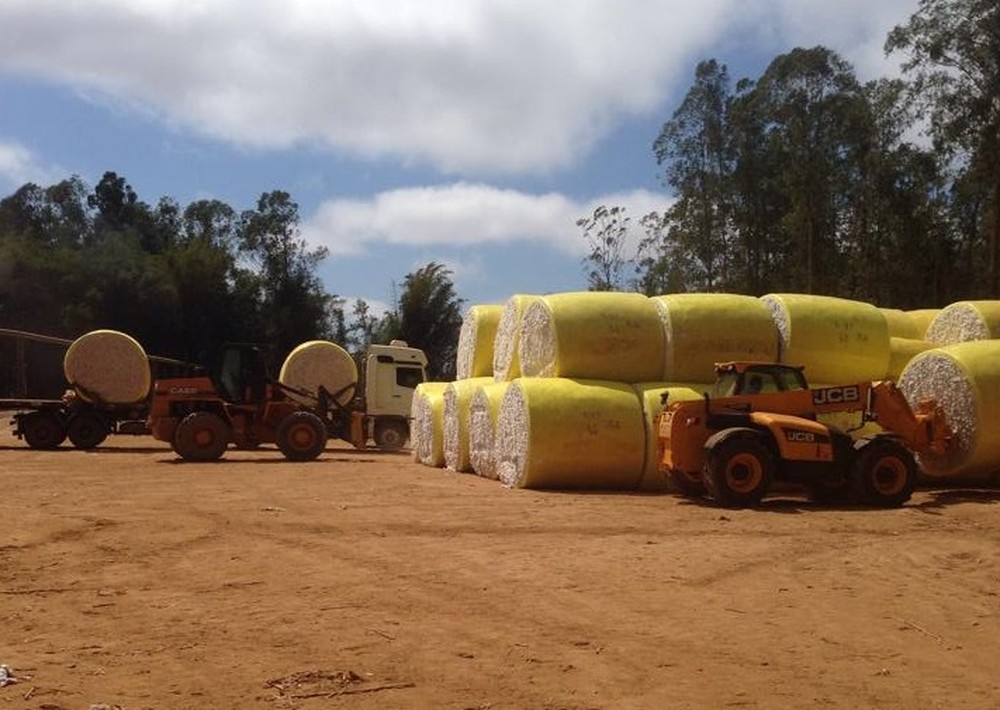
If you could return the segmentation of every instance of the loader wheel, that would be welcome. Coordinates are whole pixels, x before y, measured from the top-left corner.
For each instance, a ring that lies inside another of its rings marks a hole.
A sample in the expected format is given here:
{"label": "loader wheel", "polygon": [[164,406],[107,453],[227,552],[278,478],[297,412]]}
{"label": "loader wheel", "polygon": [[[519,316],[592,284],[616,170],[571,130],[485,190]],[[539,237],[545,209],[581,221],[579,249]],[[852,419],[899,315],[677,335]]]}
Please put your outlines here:
{"label": "loader wheel", "polygon": [[383,450],[394,451],[403,447],[408,438],[408,429],[404,422],[392,420],[385,421],[377,420],[375,424],[374,433],[374,440],[377,447]]}
{"label": "loader wheel", "polygon": [[757,505],[768,491],[773,478],[774,464],[770,449],[754,434],[750,432],[728,437],[718,442],[708,453],[702,476],[705,488],[718,504],[727,507],[751,507]]}
{"label": "loader wheel", "polygon": [[276,442],[278,447],[287,459],[294,461],[306,461],[316,459],[325,449],[328,436],[326,428],[322,420],[315,414],[305,411],[299,411],[289,415],[281,421],[276,431]]}
{"label": "loader wheel", "polygon": [[856,455],[851,469],[850,480],[852,491],[861,504],[883,507],[897,507],[909,500],[916,485],[917,477],[917,468],[912,453],[901,444],[889,438],[861,440],[856,445]]}
{"label": "loader wheel", "polygon": [[178,424],[173,443],[173,447],[176,453],[186,460],[197,461],[213,461],[219,459],[225,451],[231,438],[230,428],[220,416],[209,412],[195,412],[188,415]]}
{"label": "loader wheel", "polygon": [[21,419],[20,428],[25,441],[31,449],[49,450],[56,449],[66,438],[66,431],[60,418],[55,413],[41,411],[26,415]]}
{"label": "loader wheel", "polygon": [[690,476],[678,470],[673,470],[668,473],[668,480],[671,490],[678,495],[689,498],[698,498],[703,496],[705,492],[705,487],[700,477],[696,480]]}
{"label": "loader wheel", "polygon": [[67,426],[67,436],[75,448],[84,450],[95,448],[105,440],[110,432],[107,423],[98,415],[88,412],[83,412],[72,417]]}

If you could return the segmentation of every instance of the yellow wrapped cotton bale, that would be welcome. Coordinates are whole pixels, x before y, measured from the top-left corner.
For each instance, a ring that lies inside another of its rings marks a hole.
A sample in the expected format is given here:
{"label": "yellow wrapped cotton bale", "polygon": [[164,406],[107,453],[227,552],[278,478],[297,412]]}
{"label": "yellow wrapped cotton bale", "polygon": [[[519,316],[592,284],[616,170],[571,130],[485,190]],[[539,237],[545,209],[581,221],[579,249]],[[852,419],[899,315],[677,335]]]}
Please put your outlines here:
{"label": "yellow wrapped cotton bale", "polygon": [[918,458],[925,473],[931,476],[990,473],[1000,470],[1000,429],[995,425],[1000,419],[1000,340],[983,340],[954,344],[928,350],[915,356],[903,371],[899,386],[912,407],[925,399],[933,399],[941,406],[955,437],[955,448],[946,455],[921,454]]}
{"label": "yellow wrapped cotton bale", "polygon": [[439,468],[444,466],[443,425],[444,393],[449,383],[445,382],[422,382],[415,389],[411,404],[411,438],[412,455],[414,460],[425,465]]}
{"label": "yellow wrapped cotton bale", "polygon": [[922,340],[924,332],[918,324],[917,320],[907,312],[900,309],[882,308],[878,308],[885,317],[890,337],[914,340]]}
{"label": "yellow wrapped cotton bale", "polygon": [[779,334],[779,355],[782,362],[804,366],[808,381],[841,384],[859,381],[881,379],[888,369],[890,356],[889,334],[886,319],[876,306],[866,303],[833,297],[799,294],[768,294],[760,298],[770,309]]}
{"label": "yellow wrapped cotton bale", "polygon": [[323,340],[315,340],[300,344],[287,355],[279,373],[279,383],[317,396],[322,385],[340,406],[348,405],[353,397],[358,379],[357,365],[349,353],[337,344]]}
{"label": "yellow wrapped cotton bale", "polygon": [[703,398],[703,392],[711,390],[711,385],[664,383],[640,383],[632,386],[640,399],[646,433],[646,449],[642,476],[638,488],[643,491],[662,491],[668,488],[667,479],[660,470],[656,421],[664,406],[663,395],[668,395],[666,404],[673,402],[694,400]]}
{"label": "yellow wrapped cotton bale", "polygon": [[636,293],[602,292],[580,292],[548,295],[528,305],[522,316],[519,352],[522,376],[553,377],[606,380],[629,383],[663,379],[665,335],[655,304],[646,296]]}
{"label": "yellow wrapped cotton bale", "polygon": [[898,380],[906,366],[914,356],[936,346],[932,343],[921,339],[911,339],[896,337],[890,337],[890,360],[885,379]]}
{"label": "yellow wrapped cotton bale", "polygon": [[115,330],[102,329],[89,332],[73,341],[65,353],[63,366],[66,379],[84,400],[116,404],[132,404],[145,399],[149,392],[152,380],[148,358],[142,346],[129,335]]}
{"label": "yellow wrapped cotton bale", "polygon": [[529,304],[541,298],[541,296],[525,294],[516,294],[508,299],[503,308],[498,324],[494,342],[493,365],[493,373],[496,381],[509,381],[515,379],[521,375],[521,368],[519,354],[521,323],[524,311]]}
{"label": "yellow wrapped cotton bale", "polygon": [[498,325],[505,306],[498,305],[475,305],[468,309],[463,319],[458,340],[456,364],[456,375],[458,379],[493,376],[494,346]]}
{"label": "yellow wrapped cotton bale", "polygon": [[469,447],[469,422],[471,401],[476,389],[482,385],[493,382],[492,376],[457,380],[448,384],[443,393],[443,451],[445,466],[458,472],[472,472]]}
{"label": "yellow wrapped cotton bale", "polygon": [[918,339],[926,339],[926,331],[929,326],[941,309],[933,308],[935,309],[919,309],[906,311],[907,314],[915,324]]}
{"label": "yellow wrapped cotton bale", "polygon": [[495,440],[496,422],[502,399],[509,386],[509,382],[493,382],[478,387],[474,393],[470,404],[469,415],[469,451],[470,463],[475,473],[486,478],[498,479],[496,461]]}
{"label": "yellow wrapped cotton bale", "polygon": [[928,325],[924,338],[937,345],[944,345],[975,340],[1000,339],[1000,301],[964,301],[951,304],[942,309]]}
{"label": "yellow wrapped cotton bale", "polygon": [[734,294],[704,293],[686,293],[651,297],[665,328],[665,367],[664,378],[674,381],[713,382],[715,378],[714,363],[739,360],[774,361],[778,358],[778,334],[768,307],[757,297]]}
{"label": "yellow wrapped cotton bale", "polygon": [[631,386],[614,382],[558,378],[523,377],[510,384],[503,398],[497,420],[496,439],[497,470],[502,483],[511,487],[560,489],[636,489],[642,479],[646,448],[644,421],[639,397]]}

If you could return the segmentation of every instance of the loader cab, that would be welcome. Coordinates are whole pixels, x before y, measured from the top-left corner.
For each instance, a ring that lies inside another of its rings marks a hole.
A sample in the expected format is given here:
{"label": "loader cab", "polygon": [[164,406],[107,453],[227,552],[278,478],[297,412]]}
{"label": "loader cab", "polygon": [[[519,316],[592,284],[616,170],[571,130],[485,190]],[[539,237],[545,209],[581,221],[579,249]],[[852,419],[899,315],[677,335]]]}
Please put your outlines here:
{"label": "loader cab", "polygon": [[259,347],[253,344],[233,343],[225,345],[217,365],[213,370],[213,381],[217,389],[225,401],[237,404],[261,402],[265,398],[268,376],[264,356]]}
{"label": "loader cab", "polygon": [[716,382],[713,389],[713,397],[727,397],[745,395],[765,394],[809,389],[802,367],[776,363],[728,362],[716,364]]}

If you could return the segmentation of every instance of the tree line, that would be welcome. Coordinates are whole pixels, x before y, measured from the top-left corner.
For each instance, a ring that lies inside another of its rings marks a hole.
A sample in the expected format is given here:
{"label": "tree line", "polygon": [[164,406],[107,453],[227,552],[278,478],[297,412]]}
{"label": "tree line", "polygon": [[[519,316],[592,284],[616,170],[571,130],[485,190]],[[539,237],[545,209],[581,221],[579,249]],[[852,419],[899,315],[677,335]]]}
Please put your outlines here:
{"label": "tree line", "polygon": [[77,175],[47,187],[28,182],[0,201],[0,327],[71,338],[101,327],[120,330],[134,336],[150,354],[204,364],[212,363],[225,342],[253,342],[265,345],[274,369],[294,346],[313,339],[332,339],[359,357],[369,343],[402,339],[425,350],[430,361],[429,376],[439,380],[452,378],[462,303],[455,293],[448,269],[434,262],[403,276],[399,298],[387,314],[376,316],[364,300],[351,302],[327,292],[317,272],[327,250],[310,246],[300,237],[298,206],[287,192],[278,190],[262,194],[253,209],[238,211],[220,200],[198,200],[183,207],[168,196],[151,205],[142,201],[124,177],[108,171],[92,190]]}
{"label": "tree line", "polygon": [[[798,48],[775,58],[758,78],[732,81],[726,66],[711,58],[696,65],[694,82],[651,146],[664,185],[675,198],[668,210],[641,216],[635,225],[622,206],[602,206],[578,222],[590,247],[585,262],[589,287],[594,290],[633,289],[650,294],[682,291],[799,292],[844,296],[899,308],[938,307],[963,298],[1000,298],[1000,102],[1000,6],[993,0],[921,0],[917,12],[887,35],[885,53],[902,58],[903,77],[860,82],[849,64],[828,47]],[[639,244],[634,256],[626,256],[624,245],[630,236]]]}

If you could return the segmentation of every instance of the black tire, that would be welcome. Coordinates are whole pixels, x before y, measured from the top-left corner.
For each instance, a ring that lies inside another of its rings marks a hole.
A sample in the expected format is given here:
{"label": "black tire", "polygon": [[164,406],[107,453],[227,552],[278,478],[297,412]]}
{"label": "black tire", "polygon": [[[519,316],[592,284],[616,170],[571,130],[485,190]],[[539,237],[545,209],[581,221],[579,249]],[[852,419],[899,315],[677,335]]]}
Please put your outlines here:
{"label": "black tire", "polygon": [[66,438],[66,430],[60,417],[52,412],[41,411],[28,414],[20,420],[20,430],[25,441],[30,448],[42,450],[52,450],[58,448]]}
{"label": "black tire", "polygon": [[105,441],[110,432],[107,422],[97,414],[90,412],[82,412],[73,416],[69,421],[66,428],[67,437],[75,448],[85,450],[95,448]]}
{"label": "black tire", "polygon": [[732,508],[751,507],[758,505],[770,488],[774,474],[774,461],[770,450],[755,432],[742,432],[722,439],[712,447],[708,452],[702,476],[706,490],[719,505]]}
{"label": "black tire", "polygon": [[188,415],[178,424],[175,434],[173,444],[174,451],[184,459],[192,461],[217,461],[224,453],[231,439],[230,427],[220,416],[209,412],[195,412]]}
{"label": "black tire", "polygon": [[409,437],[408,427],[404,421],[390,419],[388,420],[376,420],[374,430],[374,439],[376,446],[380,449],[388,451],[393,451],[401,449],[405,444]]}
{"label": "black tire", "polygon": [[857,441],[855,458],[851,468],[850,481],[852,492],[860,504],[882,507],[899,507],[910,499],[917,482],[917,467],[912,453],[904,446],[898,442],[887,438],[876,438]]}
{"label": "black tire", "polygon": [[326,428],[322,420],[315,414],[305,411],[299,411],[289,415],[280,422],[276,432],[276,442],[278,447],[287,459],[294,461],[307,461],[315,459],[325,450],[328,437]]}
{"label": "black tire", "polygon": [[669,471],[667,476],[670,488],[672,492],[683,497],[692,498],[698,498],[704,496],[705,492],[705,487],[703,482],[700,477],[696,480],[689,476],[677,470]]}

